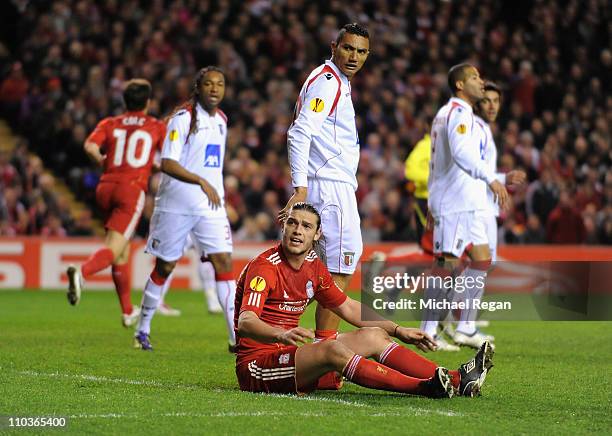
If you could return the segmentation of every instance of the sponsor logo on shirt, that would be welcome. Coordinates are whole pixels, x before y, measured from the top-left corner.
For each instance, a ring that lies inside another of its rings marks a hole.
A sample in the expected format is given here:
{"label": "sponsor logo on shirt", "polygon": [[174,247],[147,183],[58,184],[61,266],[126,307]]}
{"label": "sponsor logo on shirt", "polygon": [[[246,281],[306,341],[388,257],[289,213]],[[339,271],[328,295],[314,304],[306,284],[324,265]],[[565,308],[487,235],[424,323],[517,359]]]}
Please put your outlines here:
{"label": "sponsor logo on shirt", "polygon": [[249,288],[253,291],[257,292],[261,292],[265,289],[266,285],[266,282],[264,278],[260,276],[256,276],[251,280],[249,284]]}
{"label": "sponsor logo on shirt", "polygon": [[220,158],[220,144],[207,144],[205,152],[205,162],[204,167],[221,167]]}
{"label": "sponsor logo on shirt", "polygon": [[278,306],[280,310],[287,312],[302,312],[306,309],[307,302],[303,301],[288,302],[284,302],[279,304]]}
{"label": "sponsor logo on shirt", "polygon": [[310,109],[315,112],[319,113],[319,112],[323,111],[324,107],[324,101],[320,98],[313,98],[310,102]]}

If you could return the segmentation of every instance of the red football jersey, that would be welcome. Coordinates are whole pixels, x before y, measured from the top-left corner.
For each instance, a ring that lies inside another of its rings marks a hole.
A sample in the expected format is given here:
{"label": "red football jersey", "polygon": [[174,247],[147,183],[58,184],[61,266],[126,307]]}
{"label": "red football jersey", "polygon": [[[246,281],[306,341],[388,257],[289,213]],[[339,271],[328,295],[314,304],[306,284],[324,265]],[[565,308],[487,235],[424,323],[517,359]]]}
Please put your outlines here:
{"label": "red football jersey", "polygon": [[100,181],[135,181],[141,185],[143,189],[147,189],[151,169],[156,151],[161,150],[166,131],[166,127],[163,122],[145,114],[141,111],[125,112],[118,116],[106,118],[100,121],[88,138],[87,142],[93,142],[100,146],[102,154],[107,155],[104,164],[104,173]]}
{"label": "red football jersey", "polygon": [[[336,285],[326,267],[312,250],[307,256],[300,270],[296,270],[288,263],[280,244],[261,254],[247,265],[242,272],[237,282],[234,325],[236,329],[240,312],[247,310],[252,311],[258,315],[260,319],[270,325],[288,330],[298,326],[299,320],[307,305],[314,299],[327,308],[339,307],[347,297]],[[259,353],[282,348],[284,344],[264,344],[249,338],[238,337],[238,350],[237,365]]]}

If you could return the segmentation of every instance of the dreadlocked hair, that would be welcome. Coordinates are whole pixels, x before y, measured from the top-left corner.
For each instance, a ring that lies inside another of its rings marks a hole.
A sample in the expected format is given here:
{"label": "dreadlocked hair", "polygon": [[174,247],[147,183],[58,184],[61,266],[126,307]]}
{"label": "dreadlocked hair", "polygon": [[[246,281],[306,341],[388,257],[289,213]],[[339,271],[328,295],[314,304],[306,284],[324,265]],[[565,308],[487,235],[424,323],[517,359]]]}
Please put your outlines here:
{"label": "dreadlocked hair", "polygon": [[191,116],[189,129],[187,138],[197,130],[197,106],[200,96],[200,88],[204,77],[208,73],[213,71],[222,74],[225,78],[225,73],[221,68],[214,66],[207,66],[198,71],[194,79],[191,95],[188,101],[176,107],[168,118],[170,118],[180,111],[185,110],[189,111]]}

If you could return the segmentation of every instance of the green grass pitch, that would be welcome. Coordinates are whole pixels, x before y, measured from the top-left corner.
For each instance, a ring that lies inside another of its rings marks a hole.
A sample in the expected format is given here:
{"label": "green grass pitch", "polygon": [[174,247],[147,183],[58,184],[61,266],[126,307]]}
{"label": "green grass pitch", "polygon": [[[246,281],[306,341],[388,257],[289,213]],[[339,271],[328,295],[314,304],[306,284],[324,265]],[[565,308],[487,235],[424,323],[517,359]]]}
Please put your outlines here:
{"label": "green grass pitch", "polygon": [[[63,292],[0,292],[0,412],[4,426],[0,433],[22,434],[31,430],[6,428],[7,416],[68,416],[67,432],[78,434],[312,434],[543,434],[612,433],[612,322],[494,322],[488,331],[496,336],[495,367],[487,378],[482,397],[474,399],[433,400],[368,390],[349,383],[339,392],[320,392],[305,397],[260,395],[239,392],[235,378],[233,356],[227,352],[223,318],[206,314],[201,293],[171,292],[167,301],[184,311],[179,318],[155,317],[152,339],[156,351],[149,353],[131,349],[131,332],[121,327],[117,301],[113,292],[86,292],[79,307],[69,307]],[[428,355],[446,367],[455,368],[474,353],[467,349],[457,353],[437,353]],[[302,324],[311,327],[313,320],[311,307]]]}

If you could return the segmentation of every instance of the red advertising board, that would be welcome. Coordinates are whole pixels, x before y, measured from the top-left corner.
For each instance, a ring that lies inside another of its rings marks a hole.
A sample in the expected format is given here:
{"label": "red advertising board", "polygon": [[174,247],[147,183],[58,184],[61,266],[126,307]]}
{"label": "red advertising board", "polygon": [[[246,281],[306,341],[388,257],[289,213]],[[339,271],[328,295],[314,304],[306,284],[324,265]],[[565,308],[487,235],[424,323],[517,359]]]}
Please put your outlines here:
{"label": "red advertising board", "polygon": [[[48,238],[27,237],[23,238],[0,238],[0,289],[61,289],[66,287],[65,269],[71,263],[81,263],[93,252],[102,246],[102,240],[95,238]],[[588,246],[541,246],[500,246],[499,251],[499,259],[527,261],[566,260],[605,260],[612,261],[612,247]],[[130,261],[134,288],[141,289],[153,266],[153,257],[144,252],[144,241],[131,242],[131,256]],[[173,288],[198,289],[200,285],[195,266],[199,256],[191,250],[177,265],[174,275]],[[237,243],[234,248],[234,270],[236,277],[247,262],[274,243]],[[367,260],[373,251],[382,251],[388,254],[405,254],[418,251],[416,244],[399,244],[388,243],[366,245],[362,260]],[[111,289],[113,285],[109,269],[102,272],[87,282],[87,289]],[[359,268],[351,283],[350,289],[358,289],[360,281]]]}

